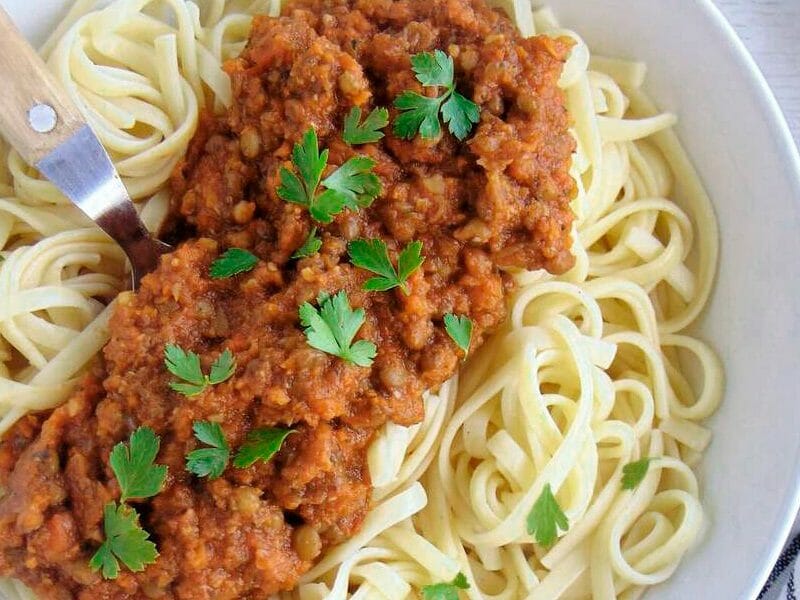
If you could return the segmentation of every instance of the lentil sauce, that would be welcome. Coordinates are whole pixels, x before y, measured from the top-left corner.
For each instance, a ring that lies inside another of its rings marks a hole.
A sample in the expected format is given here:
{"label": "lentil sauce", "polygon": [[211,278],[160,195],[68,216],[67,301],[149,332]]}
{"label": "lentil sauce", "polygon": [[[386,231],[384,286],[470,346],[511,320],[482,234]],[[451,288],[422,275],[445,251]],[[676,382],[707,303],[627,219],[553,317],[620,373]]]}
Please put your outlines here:
{"label": "lentil sauce", "polygon": [[[111,322],[111,338],[96,365],[67,403],[53,411],[25,417],[0,441],[0,483],[7,491],[0,501],[0,574],[24,580],[42,599],[257,598],[293,588],[323,550],[357,532],[369,507],[371,486],[365,449],[387,419],[408,426],[423,417],[422,393],[453,376],[462,355],[441,322],[447,312],[470,316],[474,324],[473,349],[505,319],[505,296],[513,286],[505,268],[545,269],[558,274],[572,266],[569,204],[576,190],[568,171],[574,146],[563,96],[557,85],[571,43],[567,39],[521,38],[510,21],[480,0],[296,0],[278,18],[256,17],[247,50],[225,66],[232,80],[234,103],[223,116],[204,116],[189,151],[173,176],[172,238],[181,243],[135,293],[121,295]],[[412,54],[439,48],[454,57],[458,90],[481,106],[481,121],[464,144],[447,133],[434,140],[396,138],[388,127],[381,142],[350,148],[340,137],[344,116],[353,107],[390,106],[400,92],[436,93],[418,83],[409,65]],[[158,462],[170,466],[166,486],[157,497],[134,503],[161,556],[140,574],[123,569],[116,580],[105,581],[87,565],[103,538],[103,504],[120,497],[108,460],[111,449],[141,424],[153,428],[162,440]],[[369,209],[343,213],[321,230],[322,249],[311,258],[290,259],[314,226],[306,210],[277,197],[280,167],[290,167],[292,147],[310,126],[330,151],[329,172],[359,153],[373,158],[384,190]],[[298,320],[299,304],[345,289],[352,305],[366,309],[366,320],[357,337],[374,341],[379,351],[371,368],[358,367],[309,347]],[[273,460],[244,469],[230,468],[217,480],[197,479],[185,470],[185,455],[197,447],[191,425],[197,420],[219,421],[233,449],[256,427],[290,426],[296,430]],[[394,259],[408,241],[422,240],[425,263],[409,280],[409,292],[366,293],[361,286],[371,275],[349,264],[345,245],[356,237],[382,237]],[[205,372],[224,348],[233,351],[239,367],[233,378],[190,399],[170,390],[162,352],[169,342],[199,353]],[[247,248],[261,259],[253,271],[227,279],[210,279],[209,264],[229,247]]]}

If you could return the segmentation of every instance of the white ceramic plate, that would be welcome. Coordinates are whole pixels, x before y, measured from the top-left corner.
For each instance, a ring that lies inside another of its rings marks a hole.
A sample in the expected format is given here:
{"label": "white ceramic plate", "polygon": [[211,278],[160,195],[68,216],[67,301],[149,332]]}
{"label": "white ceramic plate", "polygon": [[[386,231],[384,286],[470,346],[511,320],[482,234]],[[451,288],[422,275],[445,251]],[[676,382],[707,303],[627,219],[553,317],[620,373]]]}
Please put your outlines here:
{"label": "white ceramic plate", "polygon": [[[728,375],[724,405],[711,422],[715,435],[702,469],[702,484],[710,521],[706,537],[668,583],[652,591],[647,598],[732,600],[755,598],[777,556],[800,503],[800,158],[771,92],[740,41],[709,0],[549,0],[565,26],[578,31],[596,52],[646,60],[650,64],[649,90],[665,108],[680,114],[679,131],[716,205],[722,236],[721,268],[716,290],[700,331],[720,352]],[[0,0],[24,32],[36,42],[41,42],[72,0]]]}

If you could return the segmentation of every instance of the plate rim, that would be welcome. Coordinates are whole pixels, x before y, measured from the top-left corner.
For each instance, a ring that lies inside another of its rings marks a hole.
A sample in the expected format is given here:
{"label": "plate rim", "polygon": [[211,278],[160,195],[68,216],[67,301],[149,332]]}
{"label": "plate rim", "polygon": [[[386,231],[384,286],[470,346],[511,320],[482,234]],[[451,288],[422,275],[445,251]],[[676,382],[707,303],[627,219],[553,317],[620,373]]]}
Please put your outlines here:
{"label": "plate rim", "polygon": [[[794,192],[789,201],[800,207],[800,152],[792,134],[786,117],[768,81],[747,47],[720,8],[711,0],[695,0],[702,15],[717,32],[722,40],[728,43],[732,51],[732,58],[757,94],[757,100],[769,132],[774,138],[778,152],[786,161],[784,167]],[[749,589],[742,590],[742,598],[756,599],[760,594],[781,554],[800,511],[800,451],[794,456],[794,479],[786,491],[779,510],[780,517],[777,524],[772,526],[769,533],[767,547],[762,551],[761,558],[755,566]]]}

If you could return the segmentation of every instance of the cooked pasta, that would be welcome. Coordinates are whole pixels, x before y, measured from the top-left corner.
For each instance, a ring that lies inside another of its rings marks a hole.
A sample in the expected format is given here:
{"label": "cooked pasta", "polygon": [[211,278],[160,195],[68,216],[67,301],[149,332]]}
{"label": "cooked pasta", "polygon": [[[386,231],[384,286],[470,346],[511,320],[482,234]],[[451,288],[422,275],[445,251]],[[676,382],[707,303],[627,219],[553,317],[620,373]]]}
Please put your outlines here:
{"label": "cooked pasta", "polygon": [[[558,278],[545,272],[518,272],[507,324],[461,367],[459,375],[425,397],[425,421],[410,428],[388,423],[368,451],[374,504],[360,533],[324,555],[283,600],[405,599],[426,584],[465,574],[470,587],[462,592],[471,599],[633,599],[670,576],[703,531],[704,517],[695,467],[711,438],[703,424],[722,399],[723,369],[712,349],[687,331],[702,312],[712,290],[718,254],[717,227],[711,203],[672,128],[677,118],[658,111],[642,90],[646,69],[641,63],[594,56],[577,34],[561,28],[549,8],[534,10],[526,0],[497,1],[525,35],[570,35],[576,42],[562,77],[578,147],[571,171],[580,191],[573,204],[575,267]],[[105,10],[80,0],[42,50],[110,154],[151,230],[157,230],[168,209],[166,182],[193,135],[201,108],[223,108],[230,100],[230,85],[219,65],[244,47],[252,13],[279,11],[278,2],[114,0]],[[105,343],[109,301],[127,284],[123,253],[87,223],[50,184],[39,179],[12,150],[0,206],[0,298],[0,435],[27,411],[51,408],[64,400],[81,370]],[[530,511],[548,485],[569,521],[551,548],[536,544],[526,524]],[[622,489],[623,467],[644,458],[651,460],[645,478],[635,490]],[[9,599],[26,597],[20,583],[5,581],[0,589]]]}

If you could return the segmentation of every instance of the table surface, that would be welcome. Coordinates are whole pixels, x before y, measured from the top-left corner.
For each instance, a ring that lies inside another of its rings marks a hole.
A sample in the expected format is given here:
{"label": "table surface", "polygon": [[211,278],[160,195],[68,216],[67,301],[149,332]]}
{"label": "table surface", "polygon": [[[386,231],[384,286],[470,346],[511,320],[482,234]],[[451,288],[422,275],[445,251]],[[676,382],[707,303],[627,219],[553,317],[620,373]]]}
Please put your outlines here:
{"label": "table surface", "polygon": [[786,116],[796,142],[800,145],[800,0],[714,0],[731,23],[754,57],[774,92]]}

